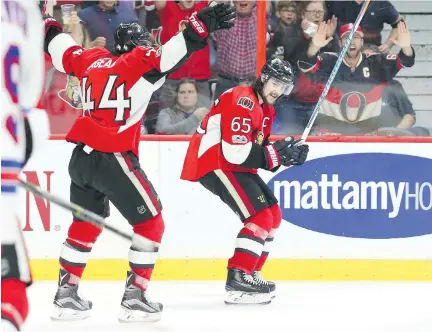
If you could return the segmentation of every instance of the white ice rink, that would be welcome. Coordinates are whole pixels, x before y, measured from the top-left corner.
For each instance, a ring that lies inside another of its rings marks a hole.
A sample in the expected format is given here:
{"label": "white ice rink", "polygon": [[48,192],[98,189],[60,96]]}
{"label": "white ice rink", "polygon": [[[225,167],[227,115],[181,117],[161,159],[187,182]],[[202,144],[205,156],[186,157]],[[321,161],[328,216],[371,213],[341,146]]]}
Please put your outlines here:
{"label": "white ice rink", "polygon": [[81,293],[93,302],[93,312],[91,317],[86,320],[77,322],[54,322],[49,319],[52,301],[56,288],[55,282],[38,282],[29,289],[31,312],[24,331],[39,332],[85,332],[89,331],[102,332],[232,332],[272,332],[276,331],[307,332],[432,332],[432,283],[399,283],[345,282],[277,282],[277,298],[268,306],[240,307],[227,306],[223,303],[224,289],[222,282],[153,282],[149,291],[150,298],[164,303],[164,313],[161,321],[156,323],[141,323],[121,324],[116,320],[124,285],[124,282],[82,282]]}

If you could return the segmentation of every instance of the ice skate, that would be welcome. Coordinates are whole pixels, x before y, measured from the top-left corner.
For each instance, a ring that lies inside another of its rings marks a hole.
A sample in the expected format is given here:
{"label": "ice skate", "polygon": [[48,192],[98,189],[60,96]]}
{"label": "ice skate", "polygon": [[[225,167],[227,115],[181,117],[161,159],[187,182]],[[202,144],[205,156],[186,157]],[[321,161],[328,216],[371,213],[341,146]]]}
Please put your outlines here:
{"label": "ice skate", "polygon": [[276,296],[276,294],[275,292],[276,286],[274,282],[265,280],[262,276],[260,272],[261,271],[254,271],[252,274],[253,277],[255,281],[261,284],[263,284],[269,287],[271,297],[273,300]]}
{"label": "ice skate", "polygon": [[125,293],[124,293],[121,304],[121,310],[118,319],[121,322],[155,322],[160,320],[163,307],[161,303],[149,301],[146,292],[134,284],[136,276],[133,272],[128,272],[127,277]]}
{"label": "ice skate", "polygon": [[54,306],[51,318],[54,320],[80,320],[88,318],[90,315],[92,307],[92,302],[83,298],[83,297],[78,294],[78,284],[68,284],[71,277],[70,273],[64,270],[60,270],[58,289],[54,299]]}
{"label": "ice skate", "polygon": [[257,304],[268,304],[271,302],[271,298],[269,286],[258,282],[254,280],[253,276],[246,273],[238,269],[228,269],[228,275],[226,284],[225,289],[227,292],[227,296],[225,300],[225,304],[242,304],[246,305]]}

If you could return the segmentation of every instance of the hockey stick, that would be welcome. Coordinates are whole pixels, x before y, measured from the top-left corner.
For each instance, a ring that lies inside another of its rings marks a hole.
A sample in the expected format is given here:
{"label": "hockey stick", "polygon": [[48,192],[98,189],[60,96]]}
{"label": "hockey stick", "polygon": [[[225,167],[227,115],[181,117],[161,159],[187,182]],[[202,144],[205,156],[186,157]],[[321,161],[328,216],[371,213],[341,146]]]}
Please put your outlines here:
{"label": "hockey stick", "polygon": [[367,10],[371,0],[366,0],[363,5],[351,31],[345,44],[343,48],[340,53],[336,63],[332,71],[321,95],[317,102],[310,119],[301,137],[301,141],[305,142],[311,130],[317,116],[322,103],[326,97],[332,83],[347,52],[356,31],[359,26],[362,19]]}
{"label": "hockey stick", "polygon": [[129,235],[113,227],[106,224],[104,218],[92,212],[87,210],[76,204],[68,202],[60,198],[55,196],[39,187],[32,184],[21,179],[19,179],[21,185],[25,190],[30,192],[55,204],[73,213],[77,217],[93,224],[101,229],[105,228],[117,235],[123,238],[131,241],[132,239],[131,235]]}

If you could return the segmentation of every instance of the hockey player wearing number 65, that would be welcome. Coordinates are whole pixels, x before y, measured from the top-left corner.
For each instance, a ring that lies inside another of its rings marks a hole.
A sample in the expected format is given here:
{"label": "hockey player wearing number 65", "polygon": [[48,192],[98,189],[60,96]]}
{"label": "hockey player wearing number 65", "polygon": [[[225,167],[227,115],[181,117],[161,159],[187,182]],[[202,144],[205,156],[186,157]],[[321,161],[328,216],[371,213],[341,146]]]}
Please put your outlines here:
{"label": "hockey player wearing number 65", "polygon": [[234,255],[229,259],[226,286],[227,296],[225,302],[229,304],[269,304],[275,293],[275,283],[262,279],[260,272],[268,256],[275,233],[282,220],[281,211],[276,198],[270,189],[257,173],[257,169],[275,171],[281,166],[302,165],[307,158],[308,146],[300,144],[292,137],[277,141],[272,144],[268,141],[275,114],[273,105],[282,94],[289,95],[294,85],[294,76],[290,63],[276,58],[268,60],[254,84],[249,87],[238,86],[225,92],[217,100],[191,140],[184,163],[181,179],[195,182],[199,181],[204,187],[217,196],[236,213],[244,224],[238,235]]}
{"label": "hockey player wearing number 65", "polygon": [[[45,19],[45,51],[49,53],[57,70],[77,77],[81,82],[84,114],[76,120],[66,137],[67,141],[76,143],[69,166],[71,181],[70,193],[71,201],[103,217],[109,216],[110,200],[133,227],[133,238],[128,255],[130,270],[127,274],[126,285],[119,316],[119,321],[156,321],[160,319],[162,304],[149,301],[146,292],[153,270],[164,231],[164,222],[161,214],[162,206],[152,185],[141,168],[138,157],[138,149],[141,121],[153,92],[163,84],[166,76],[187,60],[192,53],[206,46],[208,37],[214,31],[232,27],[234,11],[229,5],[211,3],[208,7],[191,15],[185,29],[159,48],[150,47],[149,34],[139,23],[120,24],[114,33],[115,49],[112,53],[103,48],[84,49],[76,44],[69,35],[62,33],[62,26],[52,18]],[[92,303],[78,294],[78,285],[93,245],[102,231],[98,228],[75,215],[62,248],[60,258],[59,286],[54,301],[53,319],[64,320],[84,319],[90,315]]]}

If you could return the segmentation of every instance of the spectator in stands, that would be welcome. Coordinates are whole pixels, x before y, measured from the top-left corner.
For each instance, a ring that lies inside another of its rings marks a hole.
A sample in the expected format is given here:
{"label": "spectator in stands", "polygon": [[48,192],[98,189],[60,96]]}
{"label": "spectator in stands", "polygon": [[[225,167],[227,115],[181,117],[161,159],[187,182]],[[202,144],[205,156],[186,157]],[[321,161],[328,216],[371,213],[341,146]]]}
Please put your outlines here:
{"label": "spectator in stands", "polygon": [[154,29],[158,29],[160,26],[160,20],[156,10],[155,4],[153,0],[135,0],[135,9],[137,13],[140,23],[143,24],[151,33]]}
{"label": "spectator in stands", "polygon": [[302,33],[300,25],[298,24],[297,9],[297,4],[292,1],[279,1],[277,4],[277,16],[279,17],[279,21],[274,30],[274,34],[269,46],[269,52],[268,57],[275,55],[284,59],[285,48],[288,48],[287,53],[290,54],[298,42],[302,37]]}
{"label": "spectator in stands", "polygon": [[113,38],[115,29],[119,24],[138,20],[137,16],[134,10],[126,7],[118,7],[115,0],[100,0],[98,3],[81,10],[78,14],[84,27],[85,43],[86,48],[93,47],[104,47],[110,50],[113,49],[114,42]]}
{"label": "spectator in stands", "polygon": [[[234,20],[234,27],[229,30],[220,30],[215,33],[215,39],[217,50],[217,59],[218,81],[215,93],[215,98],[218,98],[223,92],[240,84],[250,84],[255,80],[256,70],[256,65],[257,43],[256,39],[257,33],[257,10],[255,5],[255,1],[248,1],[234,0],[237,16]],[[267,1],[267,10],[270,11],[270,1]]]}
{"label": "spectator in stands", "polygon": [[309,119],[315,105],[320,95],[319,89],[317,83],[306,78],[304,74],[299,71],[297,65],[298,60],[301,59],[306,52],[316,31],[319,24],[327,18],[326,31],[326,37],[332,40],[322,49],[322,52],[339,52],[340,47],[338,42],[338,38],[335,33],[337,26],[337,20],[335,17],[329,18],[326,12],[326,8],[323,1],[305,1],[301,10],[301,26],[297,35],[294,31],[290,37],[283,38],[284,59],[292,64],[296,75],[296,83],[293,93],[288,97],[282,97],[275,106],[277,117],[277,121],[274,122],[274,126],[279,125],[273,128],[274,134],[300,134],[303,130]]}
{"label": "spectator in stands", "polygon": [[[376,128],[389,127],[393,127],[401,129],[408,129],[412,128],[416,121],[416,115],[412,103],[409,99],[401,83],[396,80],[391,80],[383,92],[383,102],[382,104],[384,116],[380,118],[381,122],[376,123]],[[373,130],[375,130],[375,128],[369,128]]]}
{"label": "spectator in stands", "polygon": [[[390,1],[372,1],[360,24],[364,32],[364,50],[371,52],[375,52],[388,53],[394,44],[393,44],[392,40],[397,39],[397,26],[400,21],[403,20],[399,13]],[[359,14],[364,1],[365,0],[356,0],[354,1],[327,1],[327,7],[331,15],[335,15],[338,19],[339,23],[339,27],[350,22],[354,22]],[[384,27],[384,23],[391,25],[392,31],[388,39],[383,44],[381,34]]]}
{"label": "spectator in stands", "polygon": [[160,111],[156,126],[156,132],[162,134],[193,134],[202,120],[208,113],[210,109],[203,107],[198,107],[198,99],[199,89],[196,81],[191,79],[183,79],[177,87],[176,90],[176,96],[174,106],[170,108],[166,108]]}
{"label": "spectator in stands", "polygon": [[[406,94],[393,79],[401,68],[414,66],[415,56],[411,43],[410,34],[404,22],[399,22],[398,27],[398,39],[392,41],[402,49],[398,55],[388,55],[377,53],[368,56],[362,52],[363,42],[363,35],[362,28],[358,27],[333,83],[325,99],[321,105],[315,123],[319,131],[346,134],[358,134],[367,133],[383,126],[394,125],[404,129],[411,127],[415,122],[415,117],[406,107]],[[312,80],[319,83],[321,92],[338,58],[338,54],[317,52],[329,42],[326,33],[326,22],[321,23],[303,60],[298,63],[299,68]],[[341,48],[347,43],[348,36],[355,25],[347,24],[340,28]],[[397,123],[393,120],[398,112]]]}
{"label": "spectator in stands", "polygon": [[[160,105],[160,109],[171,106],[175,98],[175,91],[182,78],[187,77],[194,79],[197,83],[200,92],[199,101],[201,105],[209,107],[211,103],[210,88],[208,81],[211,77],[210,66],[210,52],[208,44],[207,47],[194,53],[178,70],[170,74],[164,84],[161,88],[159,97]],[[199,11],[207,5],[207,1],[197,2],[193,0],[180,0],[177,2],[165,0],[156,0],[155,4],[161,23],[162,28],[161,35],[161,40],[162,44],[166,42],[184,28],[184,24],[192,13]]]}

